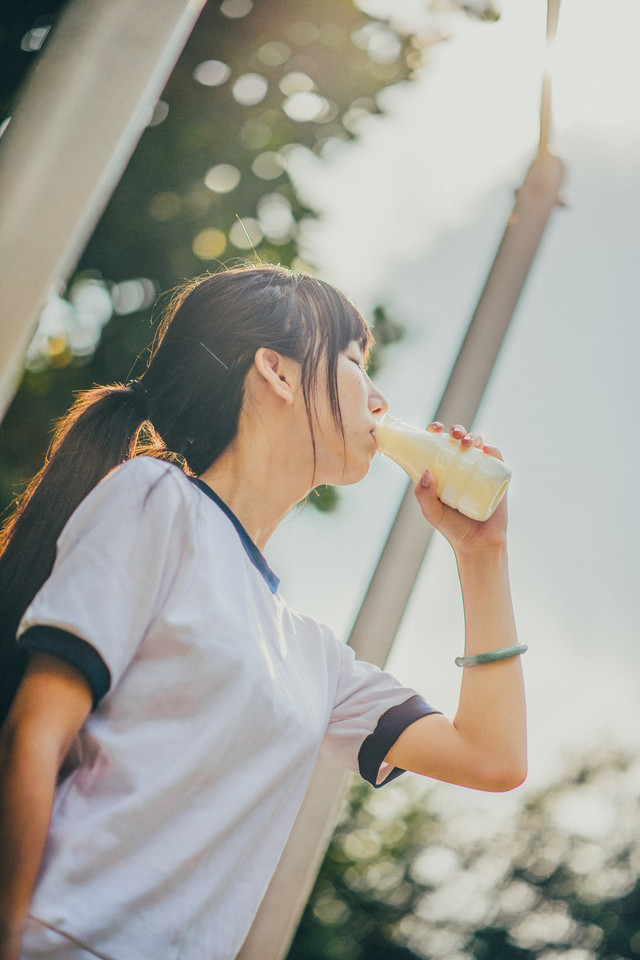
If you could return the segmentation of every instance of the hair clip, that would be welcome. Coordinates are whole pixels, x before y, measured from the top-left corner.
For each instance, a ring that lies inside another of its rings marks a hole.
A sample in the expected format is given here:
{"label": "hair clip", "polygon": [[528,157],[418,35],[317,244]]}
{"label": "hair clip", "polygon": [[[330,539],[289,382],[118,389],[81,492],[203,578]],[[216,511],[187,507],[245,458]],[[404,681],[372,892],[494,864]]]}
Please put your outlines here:
{"label": "hair clip", "polygon": [[148,391],[145,385],[139,378],[126,384],[127,387],[138,397],[142,398],[147,403],[149,399]]}
{"label": "hair clip", "polygon": [[146,420],[148,418],[149,404],[149,396],[147,388],[141,380],[137,379],[125,384],[132,392],[137,399],[138,403],[142,404],[144,408],[143,412]]}
{"label": "hair clip", "polygon": [[228,366],[215,354],[202,342],[199,344],[204,347],[204,348],[224,369],[228,371]]}

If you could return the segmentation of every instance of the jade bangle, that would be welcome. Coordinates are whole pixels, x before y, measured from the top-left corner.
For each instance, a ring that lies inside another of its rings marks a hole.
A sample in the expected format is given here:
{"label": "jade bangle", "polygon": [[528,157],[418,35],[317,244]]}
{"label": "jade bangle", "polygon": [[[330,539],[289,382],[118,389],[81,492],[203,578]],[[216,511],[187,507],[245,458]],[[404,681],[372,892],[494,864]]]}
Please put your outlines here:
{"label": "jade bangle", "polygon": [[514,646],[471,656],[456,657],[455,662],[459,667],[472,666],[499,661],[522,655],[528,648],[526,644],[522,643]]}

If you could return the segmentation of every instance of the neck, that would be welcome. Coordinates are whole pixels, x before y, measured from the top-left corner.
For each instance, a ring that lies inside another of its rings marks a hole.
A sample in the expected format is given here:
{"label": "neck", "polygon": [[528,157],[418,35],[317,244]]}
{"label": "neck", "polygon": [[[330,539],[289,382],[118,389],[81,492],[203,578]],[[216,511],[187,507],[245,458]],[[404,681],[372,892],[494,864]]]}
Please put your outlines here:
{"label": "neck", "polygon": [[290,510],[306,496],[311,488],[312,470],[306,470],[304,479],[299,471],[291,470],[291,438],[285,447],[277,437],[269,436],[263,427],[259,432],[240,430],[237,437],[227,450],[201,475],[201,479],[208,484],[233,512],[257,547],[263,551],[271,535]]}

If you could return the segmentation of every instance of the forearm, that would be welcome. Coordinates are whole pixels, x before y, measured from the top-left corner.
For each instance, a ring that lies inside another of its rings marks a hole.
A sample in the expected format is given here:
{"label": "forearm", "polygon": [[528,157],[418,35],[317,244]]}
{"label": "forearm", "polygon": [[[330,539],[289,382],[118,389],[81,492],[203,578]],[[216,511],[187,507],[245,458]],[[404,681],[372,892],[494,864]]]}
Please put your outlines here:
{"label": "forearm", "polygon": [[[521,783],[526,774],[526,734],[524,694],[520,656],[498,662],[464,667],[458,708],[453,722],[438,714],[421,718],[405,729],[387,755],[387,761],[399,767],[430,777],[477,789],[492,791],[509,790]],[[505,550],[494,547],[471,554],[457,554],[465,609],[467,656],[511,646],[516,643],[515,625],[511,601]]]}
{"label": "forearm", "polygon": [[18,960],[21,936],[46,843],[58,767],[58,756],[47,741],[24,728],[16,730],[9,721],[5,726],[0,743],[0,767],[2,774],[0,785],[0,960]]}
{"label": "forearm", "polygon": [[[453,722],[440,715],[430,715],[414,722],[403,732],[387,755],[388,762],[424,775],[479,789],[498,791],[511,789],[521,783],[526,775],[526,726],[524,689],[520,655],[494,662],[464,666],[458,709]],[[416,496],[426,519],[448,540],[455,551],[462,590],[465,616],[465,654],[470,656],[511,647],[517,643],[509,582],[506,545],[507,511],[505,497],[488,521],[473,521],[437,500],[435,478],[426,470],[416,489]],[[481,445],[481,439],[468,436],[461,440],[461,446]],[[484,445],[483,449],[488,455],[499,456],[498,449]],[[451,435],[461,438],[464,433],[463,427],[454,427]]]}
{"label": "forearm", "polygon": [[[526,731],[525,702],[521,658],[516,656],[499,662],[464,667],[458,708],[453,722],[457,731],[478,758],[484,759],[499,783],[501,777],[518,779],[523,778],[526,770]],[[509,582],[506,546],[492,545],[482,548],[458,553],[457,558],[465,612],[465,655],[471,655],[510,647],[518,643]]]}
{"label": "forearm", "polygon": [[91,692],[85,680],[74,668],[46,654],[33,654],[0,736],[0,960],[18,960],[22,932],[46,843],[58,774],[62,763],[91,706]]}

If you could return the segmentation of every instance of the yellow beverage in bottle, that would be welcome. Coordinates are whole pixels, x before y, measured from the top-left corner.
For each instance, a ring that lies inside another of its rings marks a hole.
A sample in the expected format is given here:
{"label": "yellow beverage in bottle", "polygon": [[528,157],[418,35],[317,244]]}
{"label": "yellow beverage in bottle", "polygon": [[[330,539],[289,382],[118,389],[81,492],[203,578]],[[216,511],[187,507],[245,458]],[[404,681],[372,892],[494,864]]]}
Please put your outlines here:
{"label": "yellow beverage in bottle", "polygon": [[433,433],[410,426],[398,419],[385,414],[377,423],[375,433],[379,451],[399,464],[417,484],[426,468],[432,473],[436,481],[436,494],[441,501],[473,519],[484,521],[492,515],[505,493],[511,477],[511,471],[503,462],[475,447],[462,447],[460,441],[453,439],[446,433]]}

